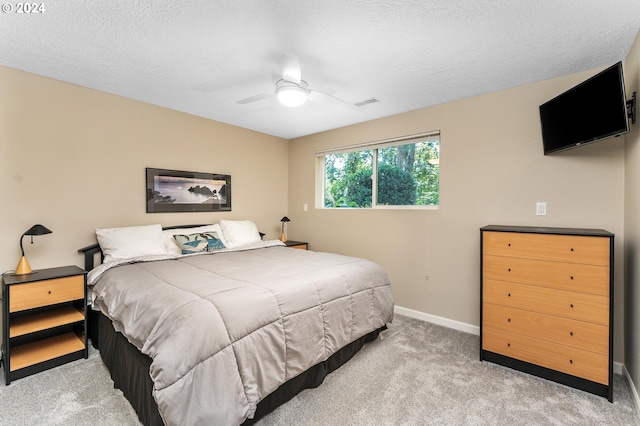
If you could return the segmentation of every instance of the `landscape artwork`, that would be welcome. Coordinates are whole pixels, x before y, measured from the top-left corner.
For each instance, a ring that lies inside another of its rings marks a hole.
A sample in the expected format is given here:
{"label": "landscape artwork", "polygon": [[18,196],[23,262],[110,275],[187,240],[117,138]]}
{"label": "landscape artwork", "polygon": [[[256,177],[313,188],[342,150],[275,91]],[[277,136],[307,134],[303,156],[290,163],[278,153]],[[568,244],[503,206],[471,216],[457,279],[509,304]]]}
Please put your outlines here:
{"label": "landscape artwork", "polygon": [[146,181],[147,189],[146,201],[148,213],[169,212],[194,212],[231,211],[231,179],[230,175],[147,168],[146,173]]}

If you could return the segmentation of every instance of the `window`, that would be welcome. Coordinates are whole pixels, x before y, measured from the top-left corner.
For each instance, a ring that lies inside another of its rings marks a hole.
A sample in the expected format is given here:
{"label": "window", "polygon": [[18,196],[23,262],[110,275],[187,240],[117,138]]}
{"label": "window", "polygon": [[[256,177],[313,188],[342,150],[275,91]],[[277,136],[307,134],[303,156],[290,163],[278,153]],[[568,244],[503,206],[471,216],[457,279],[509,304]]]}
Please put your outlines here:
{"label": "window", "polygon": [[322,200],[318,200],[323,208],[426,208],[439,206],[439,159],[440,137],[439,132],[347,147],[340,149],[321,151],[317,153],[319,168],[323,172],[317,176],[322,180]]}

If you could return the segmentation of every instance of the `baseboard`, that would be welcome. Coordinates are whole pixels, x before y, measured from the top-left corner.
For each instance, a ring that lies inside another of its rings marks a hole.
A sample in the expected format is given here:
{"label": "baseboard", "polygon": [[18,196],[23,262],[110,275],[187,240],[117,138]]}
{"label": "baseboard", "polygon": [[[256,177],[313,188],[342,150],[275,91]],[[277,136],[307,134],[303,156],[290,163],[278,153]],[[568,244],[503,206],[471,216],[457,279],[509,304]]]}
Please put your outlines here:
{"label": "baseboard", "polygon": [[[621,373],[626,379],[628,383],[631,394],[632,400],[634,401],[637,415],[640,417],[640,398],[636,387],[628,371],[624,365],[620,363],[621,369]],[[614,368],[615,371],[615,365]]]}
{"label": "baseboard", "polygon": [[473,325],[445,318],[402,307],[396,305],[393,311],[398,314],[443,326],[476,335],[480,335],[480,330],[478,326]]}

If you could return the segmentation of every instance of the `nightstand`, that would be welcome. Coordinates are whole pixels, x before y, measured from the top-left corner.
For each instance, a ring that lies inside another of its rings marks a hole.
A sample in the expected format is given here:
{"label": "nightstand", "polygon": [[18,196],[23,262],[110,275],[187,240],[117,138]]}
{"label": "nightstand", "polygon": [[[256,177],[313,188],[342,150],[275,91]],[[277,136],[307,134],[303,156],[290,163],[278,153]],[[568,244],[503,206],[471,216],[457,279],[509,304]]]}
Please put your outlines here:
{"label": "nightstand", "polygon": [[6,385],[14,380],[52,368],[74,360],[88,357],[86,338],[86,271],[76,266],[66,266],[54,268],[37,270],[30,274],[18,275],[7,273],[2,275],[2,299],[3,347],[2,351]]}
{"label": "nightstand", "polygon": [[309,243],[289,240],[285,242],[286,247],[297,249],[308,250],[308,244]]}

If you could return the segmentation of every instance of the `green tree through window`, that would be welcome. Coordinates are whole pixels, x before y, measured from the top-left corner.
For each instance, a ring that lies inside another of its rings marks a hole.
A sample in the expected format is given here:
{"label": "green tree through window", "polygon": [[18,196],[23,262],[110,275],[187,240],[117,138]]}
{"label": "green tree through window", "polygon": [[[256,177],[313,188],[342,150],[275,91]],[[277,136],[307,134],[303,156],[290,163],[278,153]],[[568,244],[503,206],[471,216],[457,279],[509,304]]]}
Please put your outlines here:
{"label": "green tree through window", "polygon": [[341,152],[335,151],[322,154],[324,169],[324,208],[366,208],[386,206],[439,206],[439,155],[440,139],[438,133],[397,141],[387,141],[383,143],[367,145],[365,149],[346,149]]}

